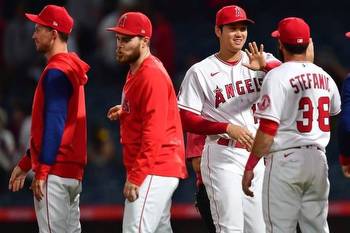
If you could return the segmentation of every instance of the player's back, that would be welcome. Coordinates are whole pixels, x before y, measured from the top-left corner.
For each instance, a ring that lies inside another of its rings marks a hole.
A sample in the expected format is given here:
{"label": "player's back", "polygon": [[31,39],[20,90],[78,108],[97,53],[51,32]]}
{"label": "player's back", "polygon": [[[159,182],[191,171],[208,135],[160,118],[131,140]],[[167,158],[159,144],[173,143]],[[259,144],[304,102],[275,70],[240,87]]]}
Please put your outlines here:
{"label": "player's back", "polygon": [[[269,86],[266,88],[272,88],[270,92],[272,96],[262,97],[267,102],[271,101],[271,109],[267,110],[267,114],[274,120],[279,122],[279,128],[272,147],[272,151],[306,145],[315,145],[324,149],[329,142],[330,134],[330,116],[335,115],[340,111],[340,101],[338,89],[333,79],[321,68],[309,62],[286,62],[279,67],[271,71],[267,76],[263,84]],[[264,105],[261,100],[260,105]]]}

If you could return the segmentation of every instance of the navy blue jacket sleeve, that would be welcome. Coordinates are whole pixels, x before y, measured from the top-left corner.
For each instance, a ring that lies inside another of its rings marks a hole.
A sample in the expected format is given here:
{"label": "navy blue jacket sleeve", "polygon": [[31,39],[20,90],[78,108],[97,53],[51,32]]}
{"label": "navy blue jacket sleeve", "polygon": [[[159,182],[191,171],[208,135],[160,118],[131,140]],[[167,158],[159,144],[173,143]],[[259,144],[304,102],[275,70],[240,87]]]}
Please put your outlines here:
{"label": "navy blue jacket sleeve", "polygon": [[43,80],[43,86],[45,99],[44,100],[45,103],[44,108],[44,121],[43,138],[41,151],[39,159],[41,163],[45,164],[50,165],[54,164],[58,153],[59,146],[60,146],[67,117],[68,107],[68,103],[73,90],[72,85],[69,80],[63,72],[57,69],[49,69],[46,74]]}
{"label": "navy blue jacket sleeve", "polygon": [[338,127],[338,138],[340,153],[343,156],[350,158],[350,75],[344,80],[341,95],[342,104],[341,105],[342,110],[340,114],[339,122]]}

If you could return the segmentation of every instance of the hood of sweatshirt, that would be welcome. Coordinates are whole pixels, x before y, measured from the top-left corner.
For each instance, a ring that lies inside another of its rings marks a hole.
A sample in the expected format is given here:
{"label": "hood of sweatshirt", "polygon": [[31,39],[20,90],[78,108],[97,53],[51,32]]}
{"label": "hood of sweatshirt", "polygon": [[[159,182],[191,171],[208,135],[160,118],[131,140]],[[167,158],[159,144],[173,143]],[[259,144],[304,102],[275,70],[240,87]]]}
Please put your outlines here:
{"label": "hood of sweatshirt", "polygon": [[51,59],[50,57],[50,62],[58,62],[66,64],[64,72],[67,72],[70,76],[75,78],[75,82],[76,80],[79,85],[85,85],[87,82],[88,78],[86,74],[89,71],[90,67],[89,65],[78,57],[76,53],[72,52],[68,53],[61,53],[54,55]]}

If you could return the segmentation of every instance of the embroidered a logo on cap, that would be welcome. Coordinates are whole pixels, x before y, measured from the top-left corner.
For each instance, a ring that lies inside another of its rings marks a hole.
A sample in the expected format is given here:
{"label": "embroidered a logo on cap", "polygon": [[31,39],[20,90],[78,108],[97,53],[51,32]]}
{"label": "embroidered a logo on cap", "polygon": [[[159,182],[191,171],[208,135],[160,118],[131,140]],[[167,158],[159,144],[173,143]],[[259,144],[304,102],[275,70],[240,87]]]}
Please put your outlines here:
{"label": "embroidered a logo on cap", "polygon": [[144,34],[146,33],[144,29],[141,29],[141,33]]}
{"label": "embroidered a logo on cap", "polygon": [[55,20],[54,22],[53,20],[52,25],[57,27],[58,25],[58,24]]}
{"label": "embroidered a logo on cap", "polygon": [[125,23],[127,18],[127,15],[122,16],[119,20],[118,25],[120,27],[125,27]]}
{"label": "embroidered a logo on cap", "polygon": [[240,17],[241,13],[240,9],[236,7],[235,9],[235,13],[236,17]]}
{"label": "embroidered a logo on cap", "polygon": [[303,43],[303,39],[301,38],[302,39],[297,39],[297,43]]}

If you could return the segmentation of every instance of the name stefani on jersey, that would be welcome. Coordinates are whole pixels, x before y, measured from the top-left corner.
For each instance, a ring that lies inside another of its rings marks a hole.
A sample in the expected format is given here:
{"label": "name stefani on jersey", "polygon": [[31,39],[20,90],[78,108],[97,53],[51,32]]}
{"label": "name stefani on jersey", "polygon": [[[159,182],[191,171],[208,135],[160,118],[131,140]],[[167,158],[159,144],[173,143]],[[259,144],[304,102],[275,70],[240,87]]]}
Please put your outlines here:
{"label": "name stefani on jersey", "polygon": [[298,93],[301,91],[303,91],[311,88],[316,89],[322,89],[326,90],[330,93],[329,82],[329,77],[323,74],[313,73],[307,73],[305,74],[301,74],[292,78],[289,80],[290,84],[294,90],[294,93]]}
{"label": "name stefani on jersey", "polygon": [[[260,88],[262,84],[263,80],[263,78],[254,78],[252,79],[248,79],[236,81],[233,85],[233,83],[227,84],[225,86],[225,90],[227,98],[228,99],[233,98],[231,97],[239,96],[255,92],[260,92]],[[227,102],[223,94],[223,89],[217,86],[215,90],[212,91],[215,93],[215,108],[218,108],[220,104]],[[255,86],[254,88],[253,84],[254,82]]]}

